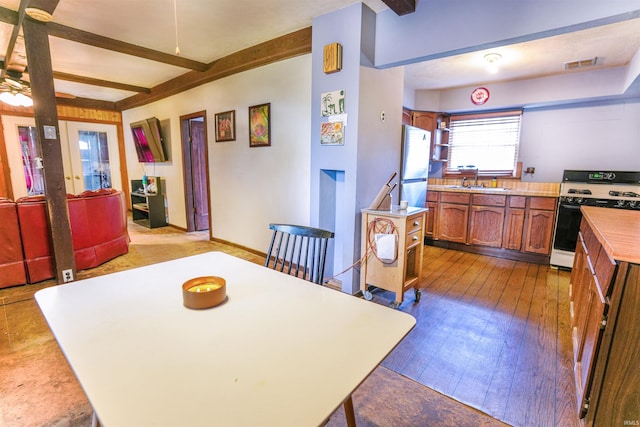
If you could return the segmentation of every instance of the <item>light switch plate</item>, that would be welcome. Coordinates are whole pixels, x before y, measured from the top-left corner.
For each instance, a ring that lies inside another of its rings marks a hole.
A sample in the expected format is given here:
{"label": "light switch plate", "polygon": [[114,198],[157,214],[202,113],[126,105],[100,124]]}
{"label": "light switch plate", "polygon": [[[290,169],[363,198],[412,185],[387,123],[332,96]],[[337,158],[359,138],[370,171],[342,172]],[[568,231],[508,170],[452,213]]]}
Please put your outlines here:
{"label": "light switch plate", "polygon": [[44,127],[43,125],[44,135],[45,139],[56,139],[57,135],[56,129],[55,126],[51,126],[45,125]]}

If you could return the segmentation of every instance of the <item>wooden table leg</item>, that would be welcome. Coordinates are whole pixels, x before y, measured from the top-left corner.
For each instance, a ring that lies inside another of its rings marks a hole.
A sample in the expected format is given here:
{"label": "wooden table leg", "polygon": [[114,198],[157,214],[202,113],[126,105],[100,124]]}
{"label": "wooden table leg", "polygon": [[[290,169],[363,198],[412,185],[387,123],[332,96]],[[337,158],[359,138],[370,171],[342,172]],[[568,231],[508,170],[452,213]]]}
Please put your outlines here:
{"label": "wooden table leg", "polygon": [[347,426],[350,427],[356,427],[356,422],[353,403],[352,398],[352,396],[349,396],[347,400],[344,402],[345,418],[346,416]]}

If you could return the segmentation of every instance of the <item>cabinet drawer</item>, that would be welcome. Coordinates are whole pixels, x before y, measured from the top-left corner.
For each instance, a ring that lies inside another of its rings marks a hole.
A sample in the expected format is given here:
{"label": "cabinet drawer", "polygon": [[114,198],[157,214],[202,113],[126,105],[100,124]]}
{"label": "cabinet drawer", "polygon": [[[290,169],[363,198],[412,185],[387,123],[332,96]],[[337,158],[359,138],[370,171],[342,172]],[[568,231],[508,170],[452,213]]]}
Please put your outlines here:
{"label": "cabinet drawer", "polygon": [[423,243],[421,238],[422,234],[418,229],[416,232],[408,234],[406,239],[405,246],[406,250],[416,246]]}
{"label": "cabinet drawer", "polygon": [[586,229],[582,231],[585,244],[587,250],[587,254],[592,266],[594,266],[599,254],[601,249],[601,245],[597,238],[589,226]]}
{"label": "cabinet drawer", "polygon": [[502,195],[478,194],[473,194],[473,205],[492,206],[506,206],[506,196]]}
{"label": "cabinet drawer", "polygon": [[408,218],[406,223],[407,237],[411,234],[422,230],[423,224],[423,215],[418,215],[420,216],[416,216]]}
{"label": "cabinet drawer", "polygon": [[608,255],[604,249],[600,249],[597,259],[595,262],[595,273],[596,277],[601,289],[602,295],[606,297],[610,286],[613,280],[613,276],[617,265]]}
{"label": "cabinet drawer", "polygon": [[470,200],[470,194],[460,193],[442,192],[440,202],[445,203],[468,204],[469,204]]}
{"label": "cabinet drawer", "polygon": [[437,202],[439,197],[439,192],[433,191],[428,190],[427,193],[426,200],[429,202]]}
{"label": "cabinet drawer", "polygon": [[549,197],[530,197],[530,204],[529,206],[531,209],[548,210],[552,211],[555,210],[556,204],[556,199]]}
{"label": "cabinet drawer", "polygon": [[526,197],[524,196],[510,196],[509,199],[509,207],[514,208],[523,208],[524,210],[526,203]]}

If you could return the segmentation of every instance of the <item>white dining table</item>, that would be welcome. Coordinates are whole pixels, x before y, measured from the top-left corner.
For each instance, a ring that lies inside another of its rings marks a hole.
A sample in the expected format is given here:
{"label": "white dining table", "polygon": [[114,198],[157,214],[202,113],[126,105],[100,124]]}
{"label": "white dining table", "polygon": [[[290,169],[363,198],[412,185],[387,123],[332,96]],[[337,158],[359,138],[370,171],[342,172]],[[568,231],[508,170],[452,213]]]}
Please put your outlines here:
{"label": "white dining table", "polygon": [[[37,292],[35,298],[54,335],[103,426],[313,426],[323,424],[383,360],[415,325],[415,319],[408,314],[325,287],[219,252],[202,254],[47,288]],[[191,278],[212,275],[226,279],[227,301],[213,308],[196,310],[183,306],[182,283]]]}

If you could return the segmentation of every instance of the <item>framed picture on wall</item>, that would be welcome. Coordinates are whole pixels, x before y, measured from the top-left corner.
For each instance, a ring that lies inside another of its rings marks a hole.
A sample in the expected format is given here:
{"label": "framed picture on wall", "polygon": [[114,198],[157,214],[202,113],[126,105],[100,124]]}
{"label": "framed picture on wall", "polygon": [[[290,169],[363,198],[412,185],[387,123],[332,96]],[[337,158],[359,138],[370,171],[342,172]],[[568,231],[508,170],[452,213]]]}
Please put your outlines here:
{"label": "framed picture on wall", "polygon": [[271,146],[270,133],[270,103],[267,103],[249,107],[249,141],[250,147]]}
{"label": "framed picture on wall", "polygon": [[230,141],[234,141],[236,139],[235,134],[235,110],[230,110],[232,111],[228,111],[215,114],[215,138],[216,142]]}

